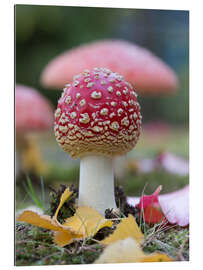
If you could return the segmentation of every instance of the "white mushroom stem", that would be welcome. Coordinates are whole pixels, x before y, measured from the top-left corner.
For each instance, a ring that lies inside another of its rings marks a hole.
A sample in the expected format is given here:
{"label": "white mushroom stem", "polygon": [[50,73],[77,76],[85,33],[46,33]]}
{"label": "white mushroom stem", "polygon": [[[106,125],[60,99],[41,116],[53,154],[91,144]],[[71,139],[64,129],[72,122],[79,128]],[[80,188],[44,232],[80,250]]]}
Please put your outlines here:
{"label": "white mushroom stem", "polygon": [[113,162],[112,158],[102,156],[98,156],[94,155],[95,156],[86,156],[82,158],[81,157],[80,168],[79,195],[79,200],[78,202],[79,206],[89,206],[97,210],[100,214],[104,215],[106,209],[110,208],[116,209],[115,197],[114,192],[114,179],[113,166]]}

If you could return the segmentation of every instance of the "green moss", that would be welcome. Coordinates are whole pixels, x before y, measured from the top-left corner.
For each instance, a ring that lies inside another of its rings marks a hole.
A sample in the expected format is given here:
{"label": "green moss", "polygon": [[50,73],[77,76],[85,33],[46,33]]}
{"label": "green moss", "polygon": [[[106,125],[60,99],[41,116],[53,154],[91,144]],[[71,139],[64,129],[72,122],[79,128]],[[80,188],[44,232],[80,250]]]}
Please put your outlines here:
{"label": "green moss", "polygon": [[81,249],[82,243],[77,242],[63,248],[56,246],[52,241],[52,232],[36,227],[30,225],[17,223],[16,226],[16,266],[44,265],[58,265],[81,264],[87,264],[92,263],[98,258],[104,248],[98,244],[96,245],[94,244],[82,247]]}

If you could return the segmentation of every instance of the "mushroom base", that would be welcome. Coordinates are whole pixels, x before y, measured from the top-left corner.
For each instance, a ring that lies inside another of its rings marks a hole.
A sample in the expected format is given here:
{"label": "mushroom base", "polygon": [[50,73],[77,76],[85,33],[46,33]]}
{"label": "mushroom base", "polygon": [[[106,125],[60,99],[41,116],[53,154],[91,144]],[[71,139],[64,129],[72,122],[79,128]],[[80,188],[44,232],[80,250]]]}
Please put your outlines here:
{"label": "mushroom base", "polygon": [[79,206],[83,206],[83,205],[92,207],[103,215],[105,214],[105,210],[109,208],[112,209],[116,209],[115,197],[114,192],[114,182],[113,163],[113,159],[108,157],[92,155],[93,156],[86,156],[81,159],[80,166],[80,171],[79,194],[79,200],[78,202]]}

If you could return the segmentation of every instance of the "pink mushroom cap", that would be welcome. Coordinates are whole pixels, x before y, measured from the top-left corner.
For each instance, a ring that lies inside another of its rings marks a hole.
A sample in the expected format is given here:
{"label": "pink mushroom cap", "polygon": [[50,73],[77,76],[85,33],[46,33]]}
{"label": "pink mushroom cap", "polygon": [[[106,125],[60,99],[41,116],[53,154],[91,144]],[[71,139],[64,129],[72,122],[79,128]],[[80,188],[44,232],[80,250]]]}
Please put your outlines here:
{"label": "pink mushroom cap", "polygon": [[53,111],[52,106],[46,98],[41,95],[38,91],[30,87],[25,86],[17,84],[15,90],[15,113],[16,117],[15,121],[16,125],[16,131],[19,132],[38,131],[42,130],[46,130],[52,127],[54,122]]}
{"label": "pink mushroom cap", "polygon": [[71,82],[73,75],[81,72],[85,69],[93,69],[95,66],[100,67],[105,67],[124,76],[126,80],[135,86],[138,91],[143,94],[170,93],[175,91],[178,86],[178,80],[174,71],[158,57],[153,54],[148,50],[132,43],[120,40],[106,40],[102,41],[99,41],[86,44],[70,50],[58,56],[48,63],[41,76],[41,82],[45,87],[56,88],[62,88],[67,83]]}

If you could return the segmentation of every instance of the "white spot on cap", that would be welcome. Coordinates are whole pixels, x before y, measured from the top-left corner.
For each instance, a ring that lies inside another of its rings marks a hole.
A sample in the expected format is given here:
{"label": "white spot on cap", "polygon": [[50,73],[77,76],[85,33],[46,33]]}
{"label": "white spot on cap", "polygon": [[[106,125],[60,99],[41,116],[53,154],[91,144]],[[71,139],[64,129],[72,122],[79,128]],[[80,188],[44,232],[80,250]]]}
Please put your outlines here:
{"label": "white spot on cap", "polygon": [[111,123],[110,127],[112,130],[116,130],[116,132],[119,128],[119,126],[118,122],[115,121]]}
{"label": "white spot on cap", "polygon": [[77,113],[75,112],[72,112],[71,111],[70,116],[73,120],[77,115]]}
{"label": "white spot on cap", "polygon": [[90,81],[91,79],[90,78],[86,78],[85,80],[84,78],[84,82],[86,82],[86,83]]}
{"label": "white spot on cap", "polygon": [[123,91],[123,92],[126,96],[128,92],[128,88],[126,86]]}
{"label": "white spot on cap", "polygon": [[80,106],[84,106],[86,104],[86,100],[84,99],[83,99],[79,102]]}
{"label": "white spot on cap", "polygon": [[119,81],[122,81],[123,77],[120,75],[119,75],[115,78]]}
{"label": "white spot on cap", "polygon": [[94,111],[92,114],[92,118],[95,119],[96,117],[96,113]]}
{"label": "white spot on cap", "polygon": [[81,94],[79,93],[77,93],[76,96],[77,99],[81,97]]}
{"label": "white spot on cap", "polygon": [[113,112],[108,116],[111,118],[113,118],[116,114]]}
{"label": "white spot on cap", "polygon": [[102,93],[100,92],[95,91],[91,93],[91,97],[94,99],[100,99],[102,97]]}
{"label": "white spot on cap", "polygon": [[100,85],[104,85],[108,83],[104,80],[103,79],[100,83],[102,84]]}
{"label": "white spot on cap", "polygon": [[111,104],[111,106],[115,107],[117,104],[115,101],[113,101],[109,104]]}
{"label": "white spot on cap", "polygon": [[82,113],[84,114],[80,114],[81,117],[83,117],[79,119],[80,124],[81,123],[84,123],[85,124],[89,122],[90,120],[88,113]]}
{"label": "white spot on cap", "polygon": [[114,81],[115,83],[115,79],[114,78],[110,78],[110,80],[109,81],[113,83]]}
{"label": "white spot on cap", "polygon": [[80,138],[83,136],[81,134],[77,132],[76,135],[79,139]]}
{"label": "white spot on cap", "polygon": [[129,125],[129,121],[127,117],[125,117],[121,120],[121,124],[125,126],[128,126]]}
{"label": "white spot on cap", "polygon": [[77,86],[79,83],[80,82],[76,80],[73,82],[73,86]]}
{"label": "white spot on cap", "polygon": [[69,104],[71,101],[71,96],[67,96],[66,101],[65,99],[66,104]]}
{"label": "white spot on cap", "polygon": [[73,124],[69,123],[68,126],[69,128],[73,128],[75,126]]}
{"label": "white spot on cap", "polygon": [[135,96],[136,97],[137,97],[137,93],[135,91],[131,91],[131,95]]}
{"label": "white spot on cap", "polygon": [[122,101],[122,105],[123,104],[125,108],[126,106],[127,108],[128,104],[126,101]]}
{"label": "white spot on cap", "polygon": [[102,110],[101,108],[100,114],[103,115],[107,115],[108,113],[108,109],[107,108],[103,108]]}
{"label": "white spot on cap", "polygon": [[135,120],[137,118],[137,114],[138,113],[134,112],[133,117]]}
{"label": "white spot on cap", "polygon": [[119,91],[117,91],[116,94],[117,96],[121,96],[121,92]]}
{"label": "white spot on cap", "polygon": [[66,133],[68,131],[68,127],[66,126],[59,126],[59,130],[64,133]]}
{"label": "white spot on cap", "polygon": [[93,86],[94,84],[94,82],[90,82],[87,84],[87,88],[89,88]]}
{"label": "white spot on cap", "polygon": [[56,118],[60,116],[61,110],[62,109],[58,108],[57,109],[55,112],[55,116]]}
{"label": "white spot on cap", "polygon": [[111,86],[110,85],[107,89],[109,93],[113,93],[113,87]]}
{"label": "white spot on cap", "polygon": [[123,112],[123,109],[121,108],[120,107],[117,111],[119,117]]}
{"label": "white spot on cap", "polygon": [[95,126],[91,129],[96,132],[101,132],[103,129],[104,128],[97,126]]}

